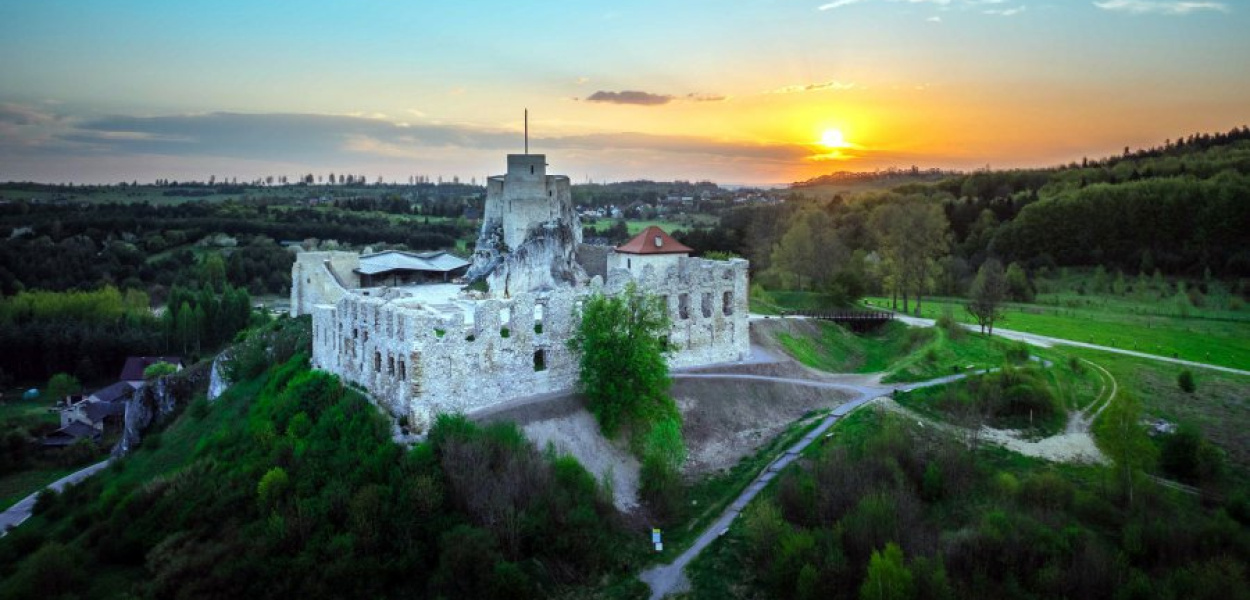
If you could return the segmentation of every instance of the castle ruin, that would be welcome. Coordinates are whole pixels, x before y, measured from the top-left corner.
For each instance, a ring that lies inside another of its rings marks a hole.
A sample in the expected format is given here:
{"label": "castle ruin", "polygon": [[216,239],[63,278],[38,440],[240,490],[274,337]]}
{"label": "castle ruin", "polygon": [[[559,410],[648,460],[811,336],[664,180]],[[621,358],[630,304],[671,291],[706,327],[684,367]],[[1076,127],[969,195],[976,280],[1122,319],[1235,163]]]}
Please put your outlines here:
{"label": "castle ruin", "polygon": [[618,249],[584,245],[567,177],[546,175],[545,155],[509,155],[507,174],[488,179],[486,206],[476,250],[464,278],[487,282],[487,293],[470,292],[455,283],[362,287],[362,256],[349,252],[300,252],[292,269],[291,315],[313,315],[313,365],[363,388],[383,407],[408,423],[410,430],[424,433],[437,413],[471,412],[524,396],[573,390],[578,376],[578,358],[566,345],[578,327],[581,305],[590,293],[619,294],[632,283],[641,291],[663,298],[671,325],[667,340],[669,366],[676,368],[737,361],[749,355],[748,307],[748,264],[746,260],[715,261],[688,257],[689,250],[654,227]]}

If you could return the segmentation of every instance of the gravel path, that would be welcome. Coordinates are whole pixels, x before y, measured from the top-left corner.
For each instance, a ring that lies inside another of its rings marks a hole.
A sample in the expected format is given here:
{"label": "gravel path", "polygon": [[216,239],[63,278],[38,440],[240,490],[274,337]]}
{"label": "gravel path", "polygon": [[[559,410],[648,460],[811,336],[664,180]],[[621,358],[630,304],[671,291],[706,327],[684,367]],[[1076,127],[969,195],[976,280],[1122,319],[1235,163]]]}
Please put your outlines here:
{"label": "gravel path", "polygon": [[[28,496],[0,514],[0,537],[6,535],[9,529],[17,527],[30,517],[40,491]],[[106,467],[109,463],[109,459],[82,469],[52,483],[46,488],[58,492],[62,491],[66,487],[80,482]]]}

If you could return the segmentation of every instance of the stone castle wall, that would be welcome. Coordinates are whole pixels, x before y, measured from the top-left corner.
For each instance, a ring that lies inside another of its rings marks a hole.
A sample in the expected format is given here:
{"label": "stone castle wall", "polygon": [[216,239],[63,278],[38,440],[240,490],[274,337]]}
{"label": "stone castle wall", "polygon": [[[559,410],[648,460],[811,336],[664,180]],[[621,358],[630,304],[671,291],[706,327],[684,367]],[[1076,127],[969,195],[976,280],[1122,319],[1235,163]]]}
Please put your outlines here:
{"label": "stone castle wall", "polygon": [[335,304],[353,288],[360,287],[359,276],[353,271],[360,266],[360,254],[352,252],[336,251],[302,252],[298,254],[292,268],[292,277],[290,311],[291,316],[313,313],[315,305]]}
{"label": "stone castle wall", "polygon": [[606,283],[596,276],[590,287],[563,287],[548,292],[518,294],[507,300],[487,300],[476,306],[472,324],[466,324],[464,315],[447,316],[428,312],[396,291],[381,289],[369,295],[345,293],[335,303],[313,306],[313,364],[363,388],[396,416],[406,416],[412,429],[423,432],[437,413],[470,412],[520,397],[573,389],[578,375],[578,358],[566,345],[577,329],[580,307],[587,295],[599,290],[609,294],[621,293],[632,280],[644,291],[664,297],[672,327],[667,339],[672,368],[742,360],[750,353],[747,314],[747,261],[719,261],[685,258],[662,272],[647,268],[638,278],[621,269],[609,272]]}

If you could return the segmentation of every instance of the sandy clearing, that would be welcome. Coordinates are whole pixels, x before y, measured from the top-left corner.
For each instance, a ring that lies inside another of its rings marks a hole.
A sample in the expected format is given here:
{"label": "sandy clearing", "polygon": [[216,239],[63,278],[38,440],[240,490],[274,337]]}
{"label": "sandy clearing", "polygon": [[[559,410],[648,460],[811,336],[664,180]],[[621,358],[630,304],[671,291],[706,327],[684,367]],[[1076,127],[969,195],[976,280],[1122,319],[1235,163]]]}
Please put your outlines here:
{"label": "sandy clearing", "polygon": [[[1087,431],[1067,432],[1035,441],[1022,438],[1019,433],[1013,430],[1005,430],[982,426],[979,432],[979,438],[983,441],[997,445],[1026,456],[1035,457],[1054,462],[1065,462],[1107,464],[1108,460],[1099,449]],[[871,401],[883,408],[904,415],[920,422],[926,427],[931,427],[955,435],[967,437],[969,429],[935,421],[898,404],[888,397],[880,397]]]}

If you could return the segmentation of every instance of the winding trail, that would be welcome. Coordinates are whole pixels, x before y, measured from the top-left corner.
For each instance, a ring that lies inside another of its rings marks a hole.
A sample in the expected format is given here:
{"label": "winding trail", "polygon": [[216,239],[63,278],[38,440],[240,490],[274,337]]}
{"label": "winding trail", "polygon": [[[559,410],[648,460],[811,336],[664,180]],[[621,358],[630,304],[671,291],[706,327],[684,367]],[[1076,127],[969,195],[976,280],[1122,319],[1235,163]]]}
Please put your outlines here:
{"label": "winding trail", "polygon": [[689,583],[684,574],[685,567],[703,550],[725,531],[747,506],[781,470],[798,458],[804,449],[820,438],[841,418],[878,398],[890,395],[894,390],[907,391],[950,383],[969,376],[981,374],[983,370],[947,376],[931,380],[894,386],[873,386],[796,378],[734,373],[699,373],[677,372],[671,374],[672,379],[703,379],[756,381],[798,385],[817,388],[847,390],[856,393],[855,398],[834,408],[815,428],[786,450],[759,475],[747,487],[713,523],[699,535],[689,547],[670,563],[653,567],[640,574],[638,578],[651,588],[651,600],[658,600],[669,594],[687,589]]}
{"label": "winding trail", "polygon": [[[5,536],[10,529],[16,527],[28,519],[31,515],[38,496],[43,490],[31,494],[0,514],[0,537]],[[54,482],[45,488],[58,492],[62,491],[67,486],[79,483],[108,466],[110,460],[105,460],[84,468]]]}

